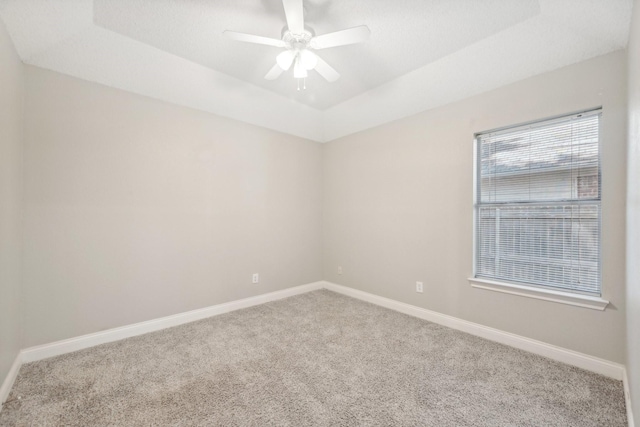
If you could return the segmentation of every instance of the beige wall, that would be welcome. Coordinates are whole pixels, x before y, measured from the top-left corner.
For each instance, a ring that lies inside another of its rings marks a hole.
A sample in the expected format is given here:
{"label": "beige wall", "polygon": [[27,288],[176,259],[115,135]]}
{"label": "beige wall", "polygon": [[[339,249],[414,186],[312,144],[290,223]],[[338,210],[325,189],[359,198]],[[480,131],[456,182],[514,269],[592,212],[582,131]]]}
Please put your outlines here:
{"label": "beige wall", "polygon": [[631,388],[632,406],[635,417],[636,423],[640,423],[640,0],[635,0],[631,28],[631,33],[628,48],[629,124],[628,163],[627,238],[627,364]]}
{"label": "beige wall", "polygon": [[[323,261],[324,278],[330,281],[617,362],[625,360],[625,245],[626,63],[625,52],[617,52],[532,78],[474,97],[328,143],[324,146]],[[602,236],[604,297],[612,303],[604,312],[473,288],[466,279],[472,275],[473,193],[473,134],[477,132],[603,105],[604,110],[602,126],[603,222]],[[415,281],[425,282],[424,294],[415,293]],[[343,275],[337,275],[337,266],[343,266]]]}
{"label": "beige wall", "polygon": [[22,140],[24,87],[23,74],[23,66],[14,49],[3,22],[0,19],[0,386],[4,380],[21,347],[21,289],[20,291],[22,208]]}
{"label": "beige wall", "polygon": [[[26,67],[27,88],[25,146],[25,347],[41,344],[321,280],[321,144],[182,107],[171,105],[30,66]],[[251,284],[251,273],[260,273],[260,284]]]}

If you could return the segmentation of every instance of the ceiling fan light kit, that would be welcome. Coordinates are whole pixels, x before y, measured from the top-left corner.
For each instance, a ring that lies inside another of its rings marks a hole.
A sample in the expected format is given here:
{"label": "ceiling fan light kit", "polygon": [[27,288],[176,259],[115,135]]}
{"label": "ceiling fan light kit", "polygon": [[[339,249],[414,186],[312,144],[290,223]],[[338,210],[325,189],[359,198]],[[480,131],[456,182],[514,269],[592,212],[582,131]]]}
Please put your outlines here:
{"label": "ceiling fan light kit", "polygon": [[[289,70],[293,66],[293,77],[298,79],[298,90],[300,90],[300,79],[306,79],[309,70],[314,70],[329,82],[334,82],[340,77],[339,73],[310,49],[318,50],[358,43],[368,40],[370,33],[369,27],[363,25],[322,35],[316,36],[311,28],[305,27],[303,13],[303,0],[283,0],[287,26],[282,30],[282,40],[225,30],[224,36],[232,40],[278,47],[287,49],[276,56],[276,63],[263,78],[270,80],[275,80],[284,72]],[[303,86],[306,88],[306,81]]]}
{"label": "ceiling fan light kit", "polygon": [[294,67],[294,77],[299,79],[302,78],[306,78],[308,75],[307,69],[303,66],[299,58],[297,58]]}

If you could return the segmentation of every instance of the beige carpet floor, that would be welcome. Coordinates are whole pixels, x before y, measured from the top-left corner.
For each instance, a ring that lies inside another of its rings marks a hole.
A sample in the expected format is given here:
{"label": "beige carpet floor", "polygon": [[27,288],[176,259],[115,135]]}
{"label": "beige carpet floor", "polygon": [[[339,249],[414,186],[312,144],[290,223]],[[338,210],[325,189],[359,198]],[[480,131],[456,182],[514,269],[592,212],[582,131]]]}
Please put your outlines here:
{"label": "beige carpet floor", "polygon": [[322,290],[29,364],[23,366],[0,416],[0,426],[456,426],[546,426],[613,427],[626,425],[623,390],[621,382],[324,290]]}

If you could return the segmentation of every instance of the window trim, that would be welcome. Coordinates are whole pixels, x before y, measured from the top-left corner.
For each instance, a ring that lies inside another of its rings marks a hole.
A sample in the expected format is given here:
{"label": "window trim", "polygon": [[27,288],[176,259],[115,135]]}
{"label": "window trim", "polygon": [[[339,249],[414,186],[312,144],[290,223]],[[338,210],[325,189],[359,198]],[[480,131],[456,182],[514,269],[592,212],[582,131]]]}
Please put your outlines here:
{"label": "window trim", "polygon": [[475,288],[538,299],[548,301],[592,309],[603,311],[609,303],[609,301],[599,297],[561,291],[534,286],[520,285],[513,283],[487,279],[471,277],[468,280],[471,286]]}
{"label": "window trim", "polygon": [[518,283],[483,277],[477,277],[477,254],[478,248],[477,233],[478,197],[479,193],[481,168],[479,166],[479,136],[488,133],[502,133],[510,130],[528,127],[535,128],[539,122],[560,121],[564,118],[584,114],[599,114],[602,118],[603,114],[602,106],[597,107],[566,114],[540,119],[487,131],[474,133],[473,138],[473,243],[472,277],[468,278],[469,284],[474,288],[499,292],[509,294],[603,311],[608,306],[609,301],[603,298],[604,290],[602,278],[602,199],[601,154],[602,134],[601,123],[598,130],[599,134],[598,179],[600,184],[599,191],[600,195],[599,202],[599,223],[600,237],[598,243],[599,258],[598,279],[600,283],[600,295],[590,295],[570,292],[559,289],[548,288],[533,284]]}

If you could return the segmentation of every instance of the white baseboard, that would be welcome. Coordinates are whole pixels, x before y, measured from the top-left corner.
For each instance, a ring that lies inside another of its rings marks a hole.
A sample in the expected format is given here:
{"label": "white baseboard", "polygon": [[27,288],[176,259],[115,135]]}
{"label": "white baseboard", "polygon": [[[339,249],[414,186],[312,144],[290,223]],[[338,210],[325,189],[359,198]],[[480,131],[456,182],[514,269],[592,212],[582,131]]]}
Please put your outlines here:
{"label": "white baseboard", "polygon": [[262,304],[323,288],[323,281],[308,284],[243,299],[156,319],[85,335],[29,348],[22,350],[22,363],[27,363],[119,340],[180,325],[229,312]]}
{"label": "white baseboard", "polygon": [[460,319],[455,317],[443,314],[369,293],[329,282],[324,282],[324,287],[329,290],[362,300],[400,312],[477,336],[536,354],[606,376],[618,380],[623,380],[624,366],[620,364],[570,350],[521,336]]}
{"label": "white baseboard", "polygon": [[[10,391],[17,376],[20,368],[22,364],[21,357],[21,353],[18,353],[11,367],[0,388],[0,405],[5,402],[9,395]],[[0,406],[0,410],[3,408]]]}
{"label": "white baseboard", "polygon": [[623,384],[625,397],[625,401],[628,423],[628,427],[635,427],[634,419],[632,410],[632,406],[630,392],[630,387],[627,370],[625,367],[623,374]]}

